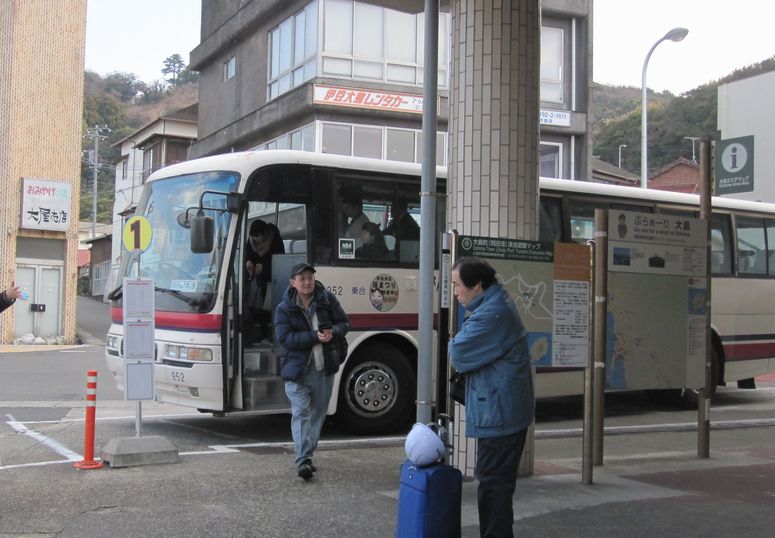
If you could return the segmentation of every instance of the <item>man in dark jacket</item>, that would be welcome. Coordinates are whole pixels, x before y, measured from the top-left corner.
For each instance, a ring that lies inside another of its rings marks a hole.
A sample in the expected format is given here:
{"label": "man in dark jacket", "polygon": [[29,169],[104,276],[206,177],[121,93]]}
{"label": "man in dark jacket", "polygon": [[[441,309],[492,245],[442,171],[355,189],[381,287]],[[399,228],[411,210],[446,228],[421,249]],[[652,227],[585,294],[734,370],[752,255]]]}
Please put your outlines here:
{"label": "man in dark jacket", "polygon": [[295,265],[291,272],[290,285],[286,291],[282,302],[277,306],[274,319],[276,336],[280,349],[281,365],[281,376],[285,381],[285,392],[291,403],[292,414],[291,427],[295,448],[295,459],[298,475],[306,481],[311,478],[316,469],[312,463],[312,457],[319,439],[332,391],[334,377],[344,359],[341,343],[349,329],[349,320],[335,296],[314,278],[315,268],[303,261]]}
{"label": "man in dark jacket", "polygon": [[13,281],[10,285],[6,290],[0,292],[0,312],[5,310],[15,303],[16,299],[17,299],[21,296],[21,292],[18,286],[17,287]]}

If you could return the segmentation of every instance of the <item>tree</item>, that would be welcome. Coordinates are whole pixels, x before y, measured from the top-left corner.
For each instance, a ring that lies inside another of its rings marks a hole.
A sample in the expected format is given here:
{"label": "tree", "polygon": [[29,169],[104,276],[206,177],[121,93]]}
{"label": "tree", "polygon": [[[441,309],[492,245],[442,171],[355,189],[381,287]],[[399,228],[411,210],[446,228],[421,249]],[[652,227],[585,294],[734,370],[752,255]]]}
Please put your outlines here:
{"label": "tree", "polygon": [[163,75],[171,75],[172,77],[170,83],[174,86],[178,85],[178,81],[180,74],[185,70],[186,66],[180,54],[176,53],[164,59],[164,66],[161,71]]}
{"label": "tree", "polygon": [[197,83],[199,79],[199,73],[196,71],[192,71],[188,66],[182,70],[177,79],[177,85],[181,85],[193,83]]}
{"label": "tree", "polygon": [[137,79],[136,75],[132,73],[112,72],[107,75],[103,80],[104,84],[104,91],[116,96],[122,101],[128,102],[133,100],[143,89],[145,84]]}

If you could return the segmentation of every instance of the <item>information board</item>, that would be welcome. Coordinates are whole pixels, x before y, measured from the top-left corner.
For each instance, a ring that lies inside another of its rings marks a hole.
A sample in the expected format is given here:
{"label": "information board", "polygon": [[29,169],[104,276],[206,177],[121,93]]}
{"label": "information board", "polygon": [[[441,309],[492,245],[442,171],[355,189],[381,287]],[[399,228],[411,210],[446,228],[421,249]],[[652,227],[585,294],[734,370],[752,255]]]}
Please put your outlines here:
{"label": "information board", "polygon": [[707,253],[706,222],[699,219],[672,215],[609,210],[606,360],[606,388],[631,390],[697,387],[704,385],[705,331],[707,320]]}
{"label": "information board", "polygon": [[[470,236],[458,236],[457,257],[476,256],[486,259],[498,273],[498,277],[515,302],[528,335],[528,344],[532,365],[544,367],[586,367],[589,359],[590,323],[590,251],[586,245],[556,243]],[[457,319],[462,323],[463,315],[458,315]]]}

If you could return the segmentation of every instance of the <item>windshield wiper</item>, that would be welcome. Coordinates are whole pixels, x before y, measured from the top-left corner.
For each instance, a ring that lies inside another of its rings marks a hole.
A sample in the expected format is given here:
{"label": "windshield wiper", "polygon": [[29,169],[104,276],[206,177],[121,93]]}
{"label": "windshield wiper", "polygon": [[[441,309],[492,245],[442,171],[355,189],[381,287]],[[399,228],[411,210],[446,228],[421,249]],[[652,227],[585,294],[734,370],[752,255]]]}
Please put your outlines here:
{"label": "windshield wiper", "polygon": [[194,297],[190,297],[179,291],[167,288],[155,287],[155,291],[167,294],[179,299],[187,304],[192,307],[193,310],[204,310],[209,302]]}
{"label": "windshield wiper", "polygon": [[115,301],[121,298],[123,294],[123,284],[119,284],[117,287],[107,294],[107,298],[112,301]]}
{"label": "windshield wiper", "polygon": [[181,292],[176,290],[155,286],[154,290],[158,292],[166,293],[183,301],[192,306],[198,306],[199,302],[197,299],[187,296]]}

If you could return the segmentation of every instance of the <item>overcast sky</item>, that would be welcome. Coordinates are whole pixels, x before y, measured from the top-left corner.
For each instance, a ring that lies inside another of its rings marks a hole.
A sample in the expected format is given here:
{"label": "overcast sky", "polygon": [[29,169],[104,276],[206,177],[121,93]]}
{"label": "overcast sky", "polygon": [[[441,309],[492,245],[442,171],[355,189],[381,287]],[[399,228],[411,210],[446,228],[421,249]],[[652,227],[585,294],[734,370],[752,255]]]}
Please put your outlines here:
{"label": "overcast sky", "polygon": [[[680,43],[666,41],[659,45],[650,59],[647,72],[647,86],[658,91],[667,90],[678,94],[724,76],[741,67],[759,62],[775,55],[775,44],[768,0],[737,0],[733,2],[717,0],[594,0],[594,82],[640,87],[643,63],[650,47],[672,28],[682,26],[689,29],[689,35]],[[163,59],[178,52],[188,64],[190,51],[199,43],[201,0],[88,0],[86,68],[103,75],[115,71],[134,73],[141,81],[148,82],[162,78]]]}

